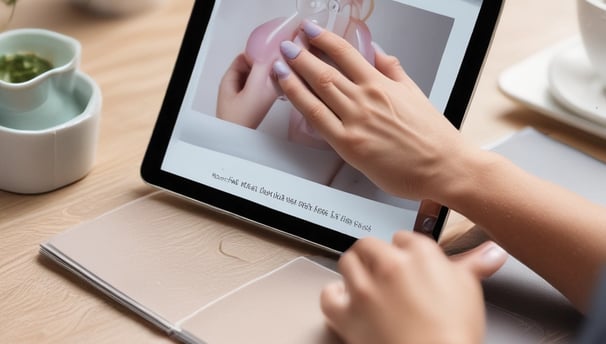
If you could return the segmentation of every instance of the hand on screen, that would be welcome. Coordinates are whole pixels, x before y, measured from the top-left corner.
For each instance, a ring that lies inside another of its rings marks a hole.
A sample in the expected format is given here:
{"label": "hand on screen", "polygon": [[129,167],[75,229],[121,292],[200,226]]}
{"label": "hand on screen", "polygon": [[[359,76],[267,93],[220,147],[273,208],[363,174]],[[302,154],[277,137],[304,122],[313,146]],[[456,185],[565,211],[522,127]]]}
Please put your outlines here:
{"label": "hand on screen", "polygon": [[348,344],[367,343],[445,343],[449,342],[478,343],[482,342],[485,323],[484,306],[480,280],[492,274],[502,266],[508,255],[491,241],[451,259],[447,258],[436,243],[427,237],[407,231],[401,231],[394,236],[392,245],[374,238],[359,239],[341,258],[338,265],[344,280],[325,287],[321,296],[321,306],[330,327]]}
{"label": "hand on screen", "polygon": [[225,73],[220,83],[217,104],[217,117],[244,126],[255,129],[261,122],[278,96],[271,79],[268,77],[271,73],[271,65],[267,64],[257,64],[249,65],[243,54],[239,54],[235,59]]}
{"label": "hand on screen", "polygon": [[423,93],[403,70],[396,58],[377,51],[374,68],[344,39],[307,21],[302,25],[312,47],[324,52],[336,63],[336,68],[325,63],[305,49],[298,48],[289,42],[282,42],[282,51],[288,66],[281,61],[274,62],[274,69],[284,93],[292,103],[345,160],[361,171],[382,189],[402,197],[420,199],[426,198],[439,200],[443,180],[453,168],[458,168],[457,157],[467,153],[467,147],[457,129],[434,107]]}

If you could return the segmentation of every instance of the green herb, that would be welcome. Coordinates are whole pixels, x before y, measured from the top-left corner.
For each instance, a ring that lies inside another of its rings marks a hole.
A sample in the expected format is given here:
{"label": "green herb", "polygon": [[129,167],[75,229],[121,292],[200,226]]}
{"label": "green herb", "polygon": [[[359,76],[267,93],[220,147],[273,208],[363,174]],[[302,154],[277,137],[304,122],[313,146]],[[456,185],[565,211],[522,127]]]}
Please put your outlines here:
{"label": "green herb", "polygon": [[47,60],[40,57],[32,53],[20,53],[18,54],[6,54],[0,56],[0,80],[11,83],[20,83],[28,81],[45,72],[53,68],[52,64]]}

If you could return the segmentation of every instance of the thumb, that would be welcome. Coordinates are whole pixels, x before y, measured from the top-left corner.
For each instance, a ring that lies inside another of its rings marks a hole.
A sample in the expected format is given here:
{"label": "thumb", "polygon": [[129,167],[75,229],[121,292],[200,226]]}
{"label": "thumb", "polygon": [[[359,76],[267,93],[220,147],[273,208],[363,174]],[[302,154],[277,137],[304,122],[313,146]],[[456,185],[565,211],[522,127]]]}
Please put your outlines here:
{"label": "thumb", "polygon": [[458,265],[465,269],[467,269],[480,279],[483,279],[489,277],[499,270],[504,264],[508,257],[508,253],[495,243],[490,240],[475,248],[463,253],[451,256],[450,259]]}
{"label": "thumb", "polygon": [[321,293],[320,302],[321,309],[325,316],[328,325],[340,336],[346,336],[347,334],[344,329],[346,323],[347,309],[349,305],[349,295],[344,285],[343,281],[336,281],[324,287]]}
{"label": "thumb", "polygon": [[349,304],[349,296],[344,285],[343,281],[335,281],[324,287],[321,293],[320,301],[321,309],[330,322],[335,322],[345,310]]}

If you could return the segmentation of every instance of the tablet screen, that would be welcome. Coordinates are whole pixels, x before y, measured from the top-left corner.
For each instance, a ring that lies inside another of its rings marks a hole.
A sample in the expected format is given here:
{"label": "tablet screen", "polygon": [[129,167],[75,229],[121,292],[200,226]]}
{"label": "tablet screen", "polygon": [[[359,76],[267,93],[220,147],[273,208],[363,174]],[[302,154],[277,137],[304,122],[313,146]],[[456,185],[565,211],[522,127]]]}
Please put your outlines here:
{"label": "tablet screen", "polygon": [[[280,93],[273,80],[271,65],[280,56],[278,45],[283,40],[299,40],[299,28],[303,19],[311,20],[345,38],[372,64],[374,59],[373,43],[389,54],[397,57],[406,71],[436,107],[458,127],[461,123],[497,20],[501,4],[479,0],[218,0],[196,2],[164,103],[142,166],[143,179],[153,184],[254,222],[336,251],[343,251],[358,238],[372,236],[389,241],[396,230],[413,230],[419,207],[419,201],[397,198],[379,189],[362,174],[343,161]],[[437,238],[446,214],[443,210],[431,233]]]}

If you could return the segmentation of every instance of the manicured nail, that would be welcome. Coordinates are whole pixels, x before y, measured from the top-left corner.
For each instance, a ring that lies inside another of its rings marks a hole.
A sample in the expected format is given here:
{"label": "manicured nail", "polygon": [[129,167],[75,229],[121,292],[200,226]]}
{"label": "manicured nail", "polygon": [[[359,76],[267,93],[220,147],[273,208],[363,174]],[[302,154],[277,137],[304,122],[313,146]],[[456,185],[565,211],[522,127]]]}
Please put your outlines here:
{"label": "manicured nail", "polygon": [[371,44],[372,46],[375,50],[376,51],[383,54],[386,54],[382,47],[378,44],[376,42],[372,41]]}
{"label": "manicured nail", "polygon": [[279,79],[285,79],[291,74],[291,70],[289,66],[287,64],[280,60],[276,60],[273,65],[273,70],[276,75]]}
{"label": "manicured nail", "polygon": [[283,55],[287,57],[289,59],[293,59],[297,57],[301,51],[301,47],[300,47],[291,41],[284,41],[280,43],[280,49]]}
{"label": "manicured nail", "polygon": [[318,36],[324,29],[310,20],[304,20],[302,27],[305,34],[309,37],[313,38]]}
{"label": "manicured nail", "polygon": [[492,244],[489,249],[486,250],[482,255],[485,262],[490,263],[502,260],[504,257],[508,255],[508,253],[502,248],[498,245],[496,244]]}

